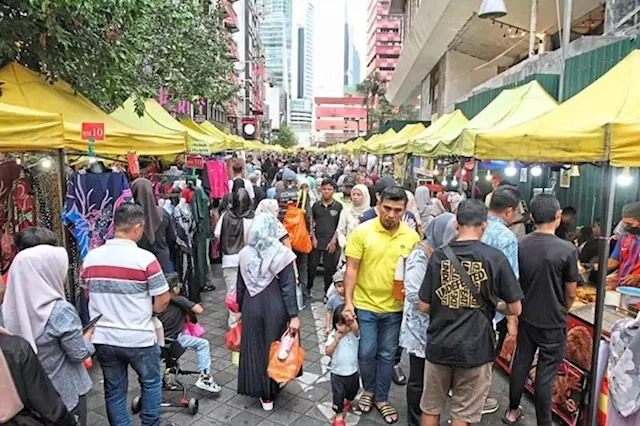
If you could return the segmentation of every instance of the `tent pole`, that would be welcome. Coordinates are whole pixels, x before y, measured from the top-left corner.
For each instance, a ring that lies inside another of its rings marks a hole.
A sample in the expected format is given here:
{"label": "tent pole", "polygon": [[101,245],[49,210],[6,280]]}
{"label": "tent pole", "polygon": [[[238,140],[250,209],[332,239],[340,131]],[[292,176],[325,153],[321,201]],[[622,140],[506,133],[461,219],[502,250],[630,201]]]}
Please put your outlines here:
{"label": "tent pole", "polygon": [[597,293],[593,331],[594,340],[593,344],[592,361],[592,369],[589,383],[588,404],[588,426],[596,426],[597,420],[599,408],[598,400],[600,395],[600,391],[597,387],[597,380],[596,373],[598,369],[598,362],[603,320],[604,302],[606,291],[606,281],[608,273],[607,264],[610,251],[610,243],[613,225],[613,215],[616,185],[615,174],[615,169],[608,164],[605,167],[605,190],[602,194],[601,206],[602,214],[602,230],[604,234],[600,237],[600,242],[598,262],[599,267],[598,274]]}
{"label": "tent pole", "polygon": [[471,198],[474,199],[479,195],[475,190],[477,178],[478,178],[478,161],[474,159],[474,164],[472,176],[472,179],[470,183],[471,193]]}

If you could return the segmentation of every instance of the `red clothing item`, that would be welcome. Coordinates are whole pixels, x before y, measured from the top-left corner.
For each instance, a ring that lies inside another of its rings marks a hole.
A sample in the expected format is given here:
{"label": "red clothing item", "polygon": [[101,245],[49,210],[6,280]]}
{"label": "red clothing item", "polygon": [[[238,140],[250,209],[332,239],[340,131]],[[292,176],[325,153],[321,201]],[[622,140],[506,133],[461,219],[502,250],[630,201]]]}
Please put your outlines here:
{"label": "red clothing item", "polygon": [[181,190],[181,197],[186,199],[186,202],[190,204],[191,203],[194,196],[194,191],[186,187]]}

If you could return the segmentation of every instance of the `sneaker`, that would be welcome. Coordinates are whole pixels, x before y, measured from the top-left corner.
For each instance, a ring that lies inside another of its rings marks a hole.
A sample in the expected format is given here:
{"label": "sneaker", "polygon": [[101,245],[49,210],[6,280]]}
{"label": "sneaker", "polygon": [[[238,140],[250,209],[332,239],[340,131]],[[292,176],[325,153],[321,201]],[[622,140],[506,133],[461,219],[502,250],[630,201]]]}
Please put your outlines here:
{"label": "sneaker", "polygon": [[497,400],[493,398],[487,398],[484,404],[482,412],[482,415],[489,414],[491,414],[497,412],[499,408],[499,404]]}
{"label": "sneaker", "polygon": [[214,381],[212,375],[200,375],[199,379],[196,381],[195,386],[203,390],[214,393],[218,393],[221,391],[221,387]]}
{"label": "sneaker", "polygon": [[260,401],[262,405],[263,410],[267,412],[269,412],[273,410],[274,404],[273,406],[273,401],[264,400],[261,398],[260,397]]}

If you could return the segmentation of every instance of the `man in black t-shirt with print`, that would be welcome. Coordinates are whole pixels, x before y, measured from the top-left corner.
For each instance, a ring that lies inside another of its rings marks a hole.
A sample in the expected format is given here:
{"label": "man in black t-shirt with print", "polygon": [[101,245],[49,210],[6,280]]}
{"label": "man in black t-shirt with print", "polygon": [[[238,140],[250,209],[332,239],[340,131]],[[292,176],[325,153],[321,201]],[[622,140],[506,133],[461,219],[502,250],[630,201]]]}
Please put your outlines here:
{"label": "man in black t-shirt with print", "polygon": [[480,421],[484,403],[491,387],[493,362],[496,356],[495,337],[492,321],[497,309],[508,315],[518,316],[521,312],[522,291],[506,257],[502,252],[481,242],[481,238],[487,226],[487,209],[480,200],[466,200],[460,204],[457,212],[458,236],[449,246],[467,272],[475,287],[480,289],[483,300],[477,300],[463,281],[453,262],[448,259],[442,248],[436,250],[429,261],[424,281],[419,293],[421,310],[430,314],[430,322],[427,333],[424,391],[421,402],[422,426],[438,426],[448,393],[451,388],[451,417],[453,426],[463,426]]}
{"label": "man in black t-shirt with print", "polygon": [[557,371],[564,357],[567,337],[567,315],[575,299],[577,283],[579,276],[577,265],[578,255],[576,247],[569,242],[557,237],[555,233],[561,222],[563,212],[557,199],[549,194],[539,194],[533,198],[530,204],[531,214],[537,226],[537,231],[520,240],[519,253],[520,280],[525,296],[518,330],[517,345],[510,378],[510,406],[505,416],[505,422],[511,424],[516,422],[522,414],[519,405],[536,350],[539,350],[534,386],[537,423],[540,426],[552,425],[551,407],[553,387]]}

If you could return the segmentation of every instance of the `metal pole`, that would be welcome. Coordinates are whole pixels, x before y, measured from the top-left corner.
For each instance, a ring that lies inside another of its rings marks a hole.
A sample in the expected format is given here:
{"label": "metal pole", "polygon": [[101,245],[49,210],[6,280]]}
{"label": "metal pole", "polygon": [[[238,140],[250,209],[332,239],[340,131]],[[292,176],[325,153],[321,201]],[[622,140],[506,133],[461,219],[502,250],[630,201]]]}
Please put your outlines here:
{"label": "metal pole", "polygon": [[598,399],[600,395],[600,391],[597,387],[596,373],[598,368],[598,361],[602,327],[603,322],[604,302],[606,291],[606,281],[608,273],[607,264],[610,251],[610,243],[613,225],[613,214],[616,188],[615,169],[607,164],[605,170],[605,190],[602,194],[601,206],[602,212],[602,230],[604,233],[600,240],[599,254],[598,263],[599,267],[598,274],[597,293],[593,331],[594,340],[593,344],[591,377],[589,381],[588,406],[588,426],[596,426],[597,422],[599,407]]}
{"label": "metal pole", "polygon": [[[458,192],[459,194],[463,194],[464,192],[463,188],[463,184],[462,184],[464,180],[463,172],[465,169],[464,165],[466,160],[462,159],[459,162],[459,167],[460,177],[458,185]],[[454,176],[455,178],[455,173]]]}
{"label": "metal pole", "polygon": [[477,195],[479,195],[475,190],[476,186],[476,182],[478,177],[478,161],[474,159],[474,166],[472,176],[472,180],[470,185],[471,189],[471,199],[475,199]]}
{"label": "metal pole", "polygon": [[561,72],[559,86],[558,99],[561,103],[564,99],[564,84],[566,64],[568,53],[568,46],[570,42],[572,18],[572,8],[573,0],[565,0],[564,7],[564,21],[562,31],[562,59]]}
{"label": "metal pole", "polygon": [[529,57],[535,56],[535,48],[537,37],[536,30],[537,32],[537,14],[538,0],[531,0],[531,13],[530,22],[529,53]]}

